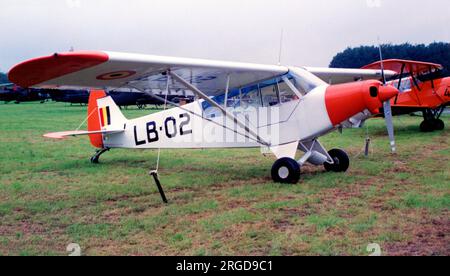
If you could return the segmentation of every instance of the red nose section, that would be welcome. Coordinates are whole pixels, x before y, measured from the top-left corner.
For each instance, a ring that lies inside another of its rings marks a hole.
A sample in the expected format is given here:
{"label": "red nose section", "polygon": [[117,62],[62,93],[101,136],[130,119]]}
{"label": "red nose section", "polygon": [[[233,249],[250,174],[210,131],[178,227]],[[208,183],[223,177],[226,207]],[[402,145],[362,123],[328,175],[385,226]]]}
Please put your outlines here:
{"label": "red nose section", "polygon": [[396,96],[400,92],[394,87],[389,85],[387,86],[381,86],[379,89],[379,98],[381,102],[384,102]]}

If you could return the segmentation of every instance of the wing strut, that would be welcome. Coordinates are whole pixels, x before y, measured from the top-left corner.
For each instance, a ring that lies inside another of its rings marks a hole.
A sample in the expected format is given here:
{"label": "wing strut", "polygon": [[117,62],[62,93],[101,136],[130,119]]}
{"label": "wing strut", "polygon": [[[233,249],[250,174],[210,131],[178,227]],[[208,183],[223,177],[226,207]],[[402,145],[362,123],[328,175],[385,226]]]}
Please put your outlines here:
{"label": "wing strut", "polygon": [[215,107],[222,111],[223,114],[227,117],[232,120],[238,125],[241,127],[247,132],[256,138],[257,142],[266,146],[270,147],[271,145],[260,137],[256,132],[252,130],[238,119],[238,118],[229,112],[221,105],[220,105],[211,99],[204,93],[196,87],[191,84],[179,76],[175,73],[168,70],[168,74],[171,76],[177,81],[193,92],[195,94],[210,104],[210,105]]}
{"label": "wing strut", "polygon": [[[403,63],[402,66],[400,74],[400,79],[398,81],[398,85],[397,89],[400,90],[401,86],[401,83],[403,79],[403,76],[406,65],[407,64]],[[397,94],[395,98],[394,103],[396,105],[398,101],[399,94]]]}
{"label": "wing strut", "polygon": [[228,98],[230,82],[231,78],[230,79],[230,74],[228,74],[227,79],[225,94],[224,104],[224,108],[226,109],[228,104]]}
{"label": "wing strut", "polygon": [[297,96],[300,100],[301,98],[302,100],[303,96],[289,79],[288,77],[284,76],[282,76],[282,79],[289,87]]}

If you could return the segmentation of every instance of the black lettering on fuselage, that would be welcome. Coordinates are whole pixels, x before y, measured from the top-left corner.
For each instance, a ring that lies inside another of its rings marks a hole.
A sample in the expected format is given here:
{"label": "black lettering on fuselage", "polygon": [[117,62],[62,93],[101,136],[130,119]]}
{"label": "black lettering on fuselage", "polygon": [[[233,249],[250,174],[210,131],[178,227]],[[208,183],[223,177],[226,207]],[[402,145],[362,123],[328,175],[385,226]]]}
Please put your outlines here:
{"label": "black lettering on fuselage", "polygon": [[136,146],[140,146],[146,144],[146,141],[144,140],[140,140],[139,142],[137,135],[137,126],[134,126],[134,134],[135,144]]}
{"label": "black lettering on fuselage", "polygon": [[[187,112],[183,114],[179,115],[181,122],[178,129],[177,127],[178,124],[176,118],[171,116],[167,118],[164,122],[163,126],[161,126],[159,130],[161,131],[165,130],[165,134],[167,138],[175,138],[178,134],[178,130],[181,136],[186,135],[192,134],[192,129],[189,129],[191,117]],[[159,134],[157,125],[155,121],[150,122],[146,123],[147,140],[138,140],[137,126],[134,126],[134,137],[136,146],[140,146],[149,143],[153,143],[159,141]]]}
{"label": "black lettering on fuselage", "polygon": [[446,92],[445,90],[444,96],[449,97],[450,97],[450,91],[447,86]]}
{"label": "black lettering on fuselage", "polygon": [[148,143],[152,143],[157,141],[159,140],[159,136],[157,131],[156,128],[156,124],[153,120],[153,122],[148,122],[146,125],[148,141]]}

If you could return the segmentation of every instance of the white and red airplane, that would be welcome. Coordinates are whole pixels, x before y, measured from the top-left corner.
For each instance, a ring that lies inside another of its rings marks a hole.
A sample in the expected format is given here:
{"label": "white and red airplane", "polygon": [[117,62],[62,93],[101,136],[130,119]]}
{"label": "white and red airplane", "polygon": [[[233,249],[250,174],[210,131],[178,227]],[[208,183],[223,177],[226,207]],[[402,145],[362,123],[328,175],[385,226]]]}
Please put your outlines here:
{"label": "white and red airplane", "polygon": [[[315,165],[323,165],[327,171],[344,172],[349,168],[349,158],[344,151],[337,149],[327,151],[317,139],[322,136],[340,127],[342,123],[359,114],[378,114],[381,106],[399,93],[397,89],[372,79],[380,79],[381,70],[346,70],[314,69],[317,74],[322,73],[345,82],[350,79],[360,81],[338,85],[329,85],[304,68],[240,63],[110,52],[90,51],[59,53],[22,62],[9,71],[9,80],[22,87],[40,87],[49,88],[74,87],[91,89],[87,115],[88,131],[72,131],[46,134],[51,138],[63,138],[69,136],[88,135],[93,146],[100,149],[90,160],[95,163],[105,151],[115,148],[146,149],[176,148],[262,148],[273,153],[277,159],[272,168],[271,174],[274,181],[284,183],[298,183],[300,175],[301,166],[308,162]],[[190,90],[195,94],[198,101],[135,119],[128,120],[105,91],[122,87],[132,88],[153,95],[152,90],[165,90],[166,94],[175,89]],[[295,159],[298,148],[305,153],[299,160]],[[396,74],[386,70],[385,74]]]}

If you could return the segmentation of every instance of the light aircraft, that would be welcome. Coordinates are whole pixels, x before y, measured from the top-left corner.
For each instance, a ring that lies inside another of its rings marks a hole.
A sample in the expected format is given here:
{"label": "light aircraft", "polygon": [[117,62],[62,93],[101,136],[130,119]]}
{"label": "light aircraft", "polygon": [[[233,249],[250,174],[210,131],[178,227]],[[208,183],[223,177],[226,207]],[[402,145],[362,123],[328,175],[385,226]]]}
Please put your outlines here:
{"label": "light aircraft", "polygon": [[[440,118],[444,110],[450,103],[450,77],[442,78],[441,74],[443,66],[439,64],[424,62],[406,60],[393,59],[383,61],[384,68],[397,72],[397,77],[392,81],[387,83],[397,88],[400,92],[396,97],[391,100],[393,115],[409,114],[414,112],[421,111],[424,119],[420,126],[421,132],[431,132],[437,130],[444,130],[445,124]],[[366,66],[362,69],[374,69],[381,68],[380,61]]]}
{"label": "light aircraft", "polygon": [[[164,95],[158,94],[154,94],[159,96],[159,98],[155,98],[150,95],[149,94],[135,91],[134,92],[130,89],[127,91],[123,90],[119,91],[108,91],[108,96],[111,96],[116,104],[121,107],[136,105],[140,109],[144,108],[147,105],[156,105],[160,106],[164,105]],[[89,96],[89,90],[81,90],[67,89],[63,90],[57,89],[47,89],[48,93],[53,101],[60,102],[67,102],[73,104],[88,104]],[[189,103],[194,100],[194,95],[187,95],[175,92],[168,95],[168,100],[172,102],[178,103],[182,101]]]}
{"label": "light aircraft", "polygon": [[[88,104],[89,94],[89,90],[77,89],[37,89],[29,88],[25,89],[11,83],[4,84],[0,84],[0,101],[4,101],[6,103],[13,101],[17,104],[24,102],[39,101],[43,103],[49,100],[57,102],[65,102],[73,104]],[[127,89],[129,90],[109,91],[107,94],[111,96],[116,104],[121,107],[135,105],[140,109],[144,108],[147,105],[156,105],[160,106],[164,105],[165,96],[160,93],[154,93],[158,98],[153,97],[147,93],[132,91],[132,89]],[[194,96],[184,91],[171,91],[167,97],[169,101],[176,103],[182,102],[187,103],[194,101]]]}
{"label": "light aircraft", "polygon": [[50,98],[49,95],[45,89],[24,89],[20,87],[11,83],[6,84],[0,84],[0,101],[5,101],[3,102],[8,103],[12,101],[17,104],[24,102],[39,101],[42,103],[46,102]]}
{"label": "light aircraft", "polygon": [[[90,160],[95,163],[104,152],[116,148],[144,149],[179,148],[201,149],[210,148],[262,148],[265,153],[273,153],[277,159],[272,167],[271,174],[274,181],[282,183],[295,183],[299,181],[301,168],[306,162],[319,166],[324,166],[327,171],[344,172],[349,168],[349,158],[343,150],[335,149],[327,151],[317,139],[339,127],[343,122],[360,113],[378,114],[381,106],[389,106],[389,100],[398,94],[398,89],[370,79],[379,78],[380,74],[396,74],[385,70],[356,70],[334,71],[334,77],[344,79],[355,78],[355,74],[365,81],[334,85],[329,85],[304,68],[254,64],[98,51],[78,51],[80,52],[59,53],[26,61],[13,67],[9,73],[9,79],[16,84],[25,87],[55,88],[64,87],[87,88],[91,90],[87,113],[88,131],[70,131],[45,134],[46,137],[59,139],[70,136],[88,135],[93,146],[100,148]],[[127,120],[112,99],[105,91],[119,88],[130,88],[151,94],[153,89],[168,91],[172,89],[183,89],[192,91],[199,100],[183,106],[168,102],[176,107],[135,119]],[[393,135],[392,116],[387,112],[388,132]],[[299,160],[294,159],[298,149],[305,153]]]}

